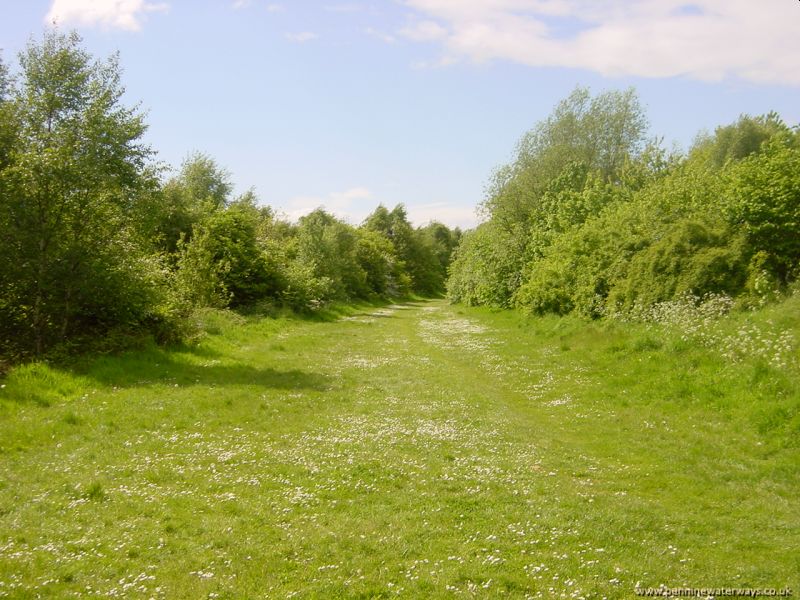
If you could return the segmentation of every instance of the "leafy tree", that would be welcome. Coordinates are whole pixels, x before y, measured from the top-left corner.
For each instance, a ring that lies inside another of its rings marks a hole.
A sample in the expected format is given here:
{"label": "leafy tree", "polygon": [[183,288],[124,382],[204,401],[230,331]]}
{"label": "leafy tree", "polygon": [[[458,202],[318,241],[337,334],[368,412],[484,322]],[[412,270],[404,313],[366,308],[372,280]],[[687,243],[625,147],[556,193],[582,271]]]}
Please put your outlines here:
{"label": "leafy tree", "polygon": [[357,237],[354,229],[323,210],[318,209],[300,219],[298,230],[298,250],[297,259],[310,268],[316,278],[326,280],[330,287],[321,300],[341,299],[365,297],[367,293],[366,274],[359,264],[357,256]]}
{"label": "leafy tree", "polygon": [[8,163],[10,150],[11,151],[16,133],[16,120],[14,117],[13,106],[10,101],[11,83],[7,68],[0,57],[0,169],[4,168]]}
{"label": "leafy tree", "polygon": [[532,273],[531,264],[540,259],[555,240],[600,212],[607,204],[630,199],[631,195],[623,185],[627,182],[644,183],[659,162],[655,144],[644,145],[646,120],[634,90],[604,92],[592,98],[587,89],[579,88],[557,106],[551,115],[523,136],[517,147],[515,159],[495,172],[482,207],[488,221],[474,234],[465,238],[452,265],[448,293],[451,298],[464,298],[471,303],[487,303],[497,306],[511,306],[518,289]]}
{"label": "leafy tree", "polygon": [[421,257],[424,262],[423,272],[426,281],[425,292],[432,294],[439,294],[444,291],[447,274],[454,250],[457,246],[461,235],[460,229],[452,230],[440,222],[432,222],[427,225],[416,230],[417,243],[422,250]]}
{"label": "leafy tree", "polygon": [[759,154],[752,154],[731,168],[727,181],[727,193],[728,213],[732,222],[743,227],[755,251],[764,253],[767,257],[765,264],[784,284],[798,276],[797,266],[800,262],[800,150],[796,137],[787,132],[770,139]]}
{"label": "leafy tree", "polygon": [[484,203],[484,211],[512,234],[520,223],[526,223],[549,182],[560,175],[569,164],[577,163],[598,174],[602,181],[616,182],[625,163],[641,151],[647,122],[634,90],[604,92],[592,98],[587,88],[577,88],[570,96],[558,104],[550,116],[524,135],[518,145],[515,162],[499,169],[490,185],[487,199]]}
{"label": "leafy tree", "polygon": [[189,302],[197,306],[225,306],[238,307],[250,305],[264,298],[277,298],[283,286],[282,277],[274,263],[270,263],[259,244],[258,237],[259,223],[263,216],[252,193],[248,193],[231,203],[226,208],[215,211],[202,221],[194,226],[194,233],[190,241],[179,242],[181,253],[178,268],[181,285]]}
{"label": "leafy tree", "polygon": [[382,235],[391,242],[393,238],[393,219],[388,209],[381,204],[367,217],[361,227],[366,230],[376,232]]}
{"label": "leafy tree", "polygon": [[[381,235],[391,243],[398,268],[403,270],[408,278],[408,288],[417,291],[423,291],[422,272],[419,262],[421,258],[414,230],[408,219],[404,204],[398,204],[390,211],[380,204],[367,218],[362,227],[367,231],[372,231]],[[402,288],[406,285],[396,285],[400,283],[397,279],[392,287]]]}
{"label": "leafy tree", "polygon": [[7,342],[39,355],[49,346],[86,331],[102,331],[119,324],[135,323],[147,318],[155,302],[152,267],[134,222],[138,198],[153,187],[155,180],[147,165],[152,153],[141,140],[145,127],[141,114],[121,104],[123,90],[117,58],[97,63],[81,48],[78,34],[66,35],[56,31],[47,33],[40,44],[32,43],[20,54],[21,78],[6,93],[2,111],[13,114],[11,137],[0,173],[0,229],[3,233],[0,263],[0,297],[4,298],[2,321]]}
{"label": "leafy tree", "polygon": [[[675,261],[677,266],[694,269],[695,277],[679,281],[680,275],[663,264],[664,256],[672,252],[687,254],[697,251],[710,261],[715,251],[723,253],[730,264],[739,264],[742,247],[729,248],[720,239],[719,224],[721,184],[716,173],[703,159],[696,157],[680,164],[643,170],[633,165],[637,172],[632,189],[624,190],[615,185],[603,184],[587,185],[579,194],[568,190],[568,200],[554,203],[550,214],[563,226],[556,228],[538,228],[549,234],[538,253],[531,251],[523,275],[523,282],[514,299],[516,305],[528,311],[565,313],[573,310],[590,317],[601,316],[609,306],[652,302],[683,290],[682,286],[693,285],[706,290],[735,289],[739,284],[739,271],[729,274],[730,282],[712,281],[709,269],[700,268],[701,257],[693,264],[689,256]],[[695,223],[704,231],[714,231],[703,238],[699,234],[686,240],[688,223]],[[581,211],[581,199],[586,198],[594,210]],[[655,244],[655,248],[648,255],[648,249]],[[717,266],[723,258],[717,256]]]}
{"label": "leafy tree", "polygon": [[10,87],[10,80],[7,66],[6,66],[1,57],[0,58],[0,103],[6,100],[9,93]]}
{"label": "leafy tree", "polygon": [[402,295],[408,292],[410,288],[410,280],[405,272],[403,263],[397,259],[394,247],[389,239],[376,231],[361,227],[358,231],[356,254],[358,262],[365,274],[365,282],[369,290],[369,295],[384,296],[395,296]]}
{"label": "leafy tree", "polygon": [[523,282],[514,296],[514,304],[527,312],[565,314],[574,310],[587,316],[595,317],[602,313],[606,297],[617,281],[625,276],[631,258],[648,244],[649,236],[647,232],[648,214],[637,204],[621,203],[607,209],[597,216],[555,238],[539,257],[527,264],[523,272]]}
{"label": "leafy tree", "polygon": [[720,168],[730,161],[738,161],[760,151],[762,145],[776,135],[789,133],[789,129],[776,113],[772,112],[766,115],[754,117],[747,115],[741,115],[735,123],[716,128],[714,136],[700,137],[693,149],[694,153],[703,152],[707,153],[708,159],[713,166]]}
{"label": "leafy tree", "polygon": [[449,267],[449,277],[447,281],[447,297],[454,302],[463,302],[468,305],[485,305],[508,308],[512,306],[512,296],[520,284],[523,265],[523,256],[518,250],[519,239],[491,221],[480,225],[474,230],[464,234],[458,247],[454,252],[452,261]]}
{"label": "leafy tree", "polygon": [[153,226],[162,249],[170,253],[176,252],[179,240],[191,238],[194,226],[200,223],[215,212],[223,209],[229,204],[232,187],[229,173],[218,165],[211,157],[200,153],[193,153],[184,161],[177,176],[167,181],[153,210],[156,216]]}
{"label": "leafy tree", "polygon": [[194,152],[183,163],[179,177],[179,181],[185,192],[194,202],[207,204],[211,209],[216,210],[224,208],[229,204],[232,187],[229,172],[222,168],[209,156],[199,152]]}
{"label": "leafy tree", "polygon": [[666,234],[633,257],[624,280],[618,282],[610,297],[611,304],[629,307],[636,303],[646,307],[688,292],[700,297],[708,293],[723,293],[733,296],[742,291],[747,278],[747,270],[750,253],[743,235],[737,234],[717,219],[700,221],[689,218],[678,222],[671,226]]}

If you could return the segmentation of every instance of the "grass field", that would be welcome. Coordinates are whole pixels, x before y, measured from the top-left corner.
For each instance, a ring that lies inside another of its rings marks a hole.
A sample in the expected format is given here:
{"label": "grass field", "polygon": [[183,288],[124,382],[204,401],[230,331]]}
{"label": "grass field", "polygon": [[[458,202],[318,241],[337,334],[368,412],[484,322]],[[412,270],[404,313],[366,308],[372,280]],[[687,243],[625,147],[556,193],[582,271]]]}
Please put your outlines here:
{"label": "grass field", "polygon": [[[61,369],[33,364],[12,370],[0,390],[0,598],[118,597],[123,598],[633,598],[635,586],[789,588],[800,591],[800,449],[798,444],[800,392],[796,347],[783,365],[755,355],[733,359],[663,329],[619,323],[589,324],[566,318],[533,319],[428,301],[355,309],[334,322],[205,314],[205,338],[195,347],[167,351],[154,347]],[[758,317],[777,326],[797,327],[797,298]]]}

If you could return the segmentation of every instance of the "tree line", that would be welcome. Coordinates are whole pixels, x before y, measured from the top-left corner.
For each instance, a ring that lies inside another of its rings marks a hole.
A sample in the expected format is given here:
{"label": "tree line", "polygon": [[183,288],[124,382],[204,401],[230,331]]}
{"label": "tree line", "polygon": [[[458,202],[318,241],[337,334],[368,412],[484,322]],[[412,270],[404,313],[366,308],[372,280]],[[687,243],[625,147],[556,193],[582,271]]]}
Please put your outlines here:
{"label": "tree line", "polygon": [[97,341],[146,333],[161,341],[183,340],[191,331],[191,315],[201,307],[313,310],[330,302],[446,293],[452,302],[518,309],[533,313],[575,313],[592,318],[632,311],[683,295],[727,294],[744,306],[759,305],[796,283],[800,267],[800,129],[787,126],[777,114],[746,116],[697,138],[687,153],[666,150],[660,140],[647,139],[647,120],[635,90],[603,92],[593,97],[587,89],[578,88],[520,140],[513,160],[495,171],[482,206],[484,222],[464,235],[439,223],[413,228],[403,206],[377,208],[360,226],[352,226],[319,208],[293,224],[260,203],[252,190],[235,198],[229,174],[206,154],[191,154],[174,176],[168,178],[153,149],[142,141],[146,126],[140,110],[125,106],[118,57],[99,62],[83,49],[78,35],[51,31],[22,51],[15,75],[0,61],[0,364],[83,348]]}
{"label": "tree line", "polygon": [[513,161],[496,170],[483,205],[484,223],[464,236],[451,265],[447,287],[450,300],[467,304],[517,308],[530,313],[576,313],[593,319],[611,314],[625,314],[685,295],[701,298],[708,294],[724,294],[735,299],[740,306],[757,306],[786,290],[800,275],[800,129],[787,126],[777,114],[742,116],[735,122],[698,136],[687,153],[666,150],[660,140],[648,140],[645,114],[634,90],[606,91],[593,97],[587,89],[578,88],[520,140]]}
{"label": "tree line", "polygon": [[357,228],[318,208],[295,224],[278,217],[271,208],[261,205],[252,190],[235,198],[229,174],[206,154],[192,154],[173,177],[166,178],[153,149],[142,141],[146,126],[140,110],[124,106],[118,57],[97,61],[83,48],[79,35],[50,31],[20,53],[18,72],[14,74],[0,61],[0,365],[55,353],[69,353],[101,340],[122,339],[145,332],[160,341],[180,340],[189,333],[193,311],[203,307],[289,307],[295,310],[313,310],[330,302],[443,293],[450,256],[462,233],[435,222],[414,228],[401,204],[390,210],[381,205]]}

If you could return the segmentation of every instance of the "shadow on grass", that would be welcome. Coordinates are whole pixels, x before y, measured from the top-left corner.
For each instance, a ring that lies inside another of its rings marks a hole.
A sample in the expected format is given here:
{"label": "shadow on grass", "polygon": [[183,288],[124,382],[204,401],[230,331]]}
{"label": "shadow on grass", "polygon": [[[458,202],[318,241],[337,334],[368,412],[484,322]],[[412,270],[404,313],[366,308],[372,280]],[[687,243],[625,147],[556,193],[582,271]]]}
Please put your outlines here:
{"label": "shadow on grass", "polygon": [[[107,386],[126,387],[169,384],[188,385],[253,385],[267,388],[284,389],[302,389],[323,391],[330,388],[330,379],[322,374],[297,369],[279,370],[267,367],[257,367],[235,363],[229,364],[222,363],[213,352],[199,348],[184,348],[167,352],[156,347],[147,350],[116,357],[103,358],[93,361],[79,374]],[[197,358],[204,359],[198,363]]]}
{"label": "shadow on grass", "polygon": [[33,403],[44,406],[79,397],[93,390],[99,385],[111,388],[129,388],[155,386],[233,386],[246,385],[272,389],[325,391],[332,388],[332,380],[325,375],[298,369],[282,370],[238,364],[227,364],[218,359],[219,355],[204,348],[182,348],[169,351],[156,347],[149,348],[95,359],[71,367],[50,365],[43,363],[30,363],[14,369],[0,390],[0,400],[9,400],[16,403]]}
{"label": "shadow on grass", "polygon": [[[280,370],[228,362],[225,356],[205,345],[172,347],[167,349],[145,344],[142,348],[97,358],[86,355],[53,364],[41,362],[27,363],[11,369],[0,387],[0,403],[6,399],[16,403],[32,402],[44,406],[63,400],[82,396],[98,385],[121,388],[131,388],[139,386],[174,385],[182,386],[201,385],[213,386],[248,385],[277,389],[326,391],[332,389],[333,383],[330,377],[316,372],[296,369]],[[390,307],[391,311],[414,309],[428,304],[423,298],[366,301],[355,305],[334,305],[312,314],[292,314],[293,319],[332,323],[344,317],[369,317],[392,318],[392,314],[380,314]],[[221,323],[210,323],[209,328],[215,327],[222,331],[227,322],[223,318]],[[259,318],[257,310],[244,317]]]}

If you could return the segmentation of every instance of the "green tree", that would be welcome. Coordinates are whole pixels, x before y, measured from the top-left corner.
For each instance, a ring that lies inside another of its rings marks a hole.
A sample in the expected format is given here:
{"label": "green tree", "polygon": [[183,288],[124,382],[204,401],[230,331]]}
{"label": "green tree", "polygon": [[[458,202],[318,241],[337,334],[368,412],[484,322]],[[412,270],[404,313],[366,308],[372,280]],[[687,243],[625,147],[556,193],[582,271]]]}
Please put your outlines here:
{"label": "green tree", "polygon": [[584,165],[587,170],[597,173],[603,182],[617,182],[625,163],[642,151],[647,124],[643,110],[633,89],[603,92],[593,98],[587,88],[578,88],[558,104],[551,115],[524,135],[517,146],[516,157],[512,163],[497,170],[489,188],[488,196],[483,206],[485,213],[512,234],[518,234],[517,227],[528,220],[550,182],[561,175],[571,163]]}
{"label": "green tree", "polygon": [[251,305],[262,299],[277,298],[283,286],[282,277],[278,265],[268,259],[259,241],[259,228],[265,215],[257,205],[257,199],[251,191],[221,209],[216,210],[195,226],[191,239],[179,241],[178,282],[187,303],[196,306],[225,306],[238,307]]}
{"label": "green tree", "polygon": [[222,168],[208,155],[198,152],[193,152],[183,163],[179,177],[180,182],[186,193],[194,202],[207,204],[211,209],[221,209],[226,207],[230,201],[230,195],[233,188],[228,171]]}
{"label": "green tree", "polygon": [[690,293],[701,297],[708,293],[723,293],[733,296],[741,292],[746,280],[749,252],[744,236],[733,231],[718,219],[709,218],[704,220],[685,219],[672,224],[663,236],[633,257],[627,270],[627,276],[617,284],[611,295],[611,303],[628,307],[636,303],[645,306],[671,299],[683,293]]}
{"label": "green tree", "polygon": [[743,227],[755,251],[764,253],[766,266],[784,283],[797,278],[800,259],[800,148],[795,137],[787,132],[776,136],[766,143],[760,153],[750,155],[732,167],[726,179],[728,213],[732,222]]}
{"label": "green tree", "polygon": [[392,223],[392,217],[388,209],[381,204],[366,218],[362,225],[363,229],[376,232],[382,235],[391,241],[393,236]]}
{"label": "green tree", "polygon": [[14,114],[14,107],[11,101],[10,95],[11,91],[11,80],[6,66],[0,57],[0,169],[4,168],[8,165],[15,138],[17,134],[17,121]]}
{"label": "green tree", "polygon": [[716,128],[714,136],[701,136],[694,145],[693,152],[705,152],[711,164],[718,168],[723,166],[730,161],[738,161],[760,151],[763,144],[776,135],[789,133],[789,129],[776,113],[772,112],[766,115],[754,117],[747,115],[741,115],[738,120],[734,123]]}
{"label": "green tree", "polygon": [[222,210],[229,204],[232,187],[229,173],[206,154],[194,153],[185,159],[178,174],[165,183],[153,209],[154,217],[153,227],[161,248],[170,254],[176,252],[179,240],[191,238],[194,226],[200,223],[215,212]]}
{"label": "green tree", "polygon": [[366,274],[358,262],[357,249],[357,238],[355,229],[321,209],[318,209],[300,219],[297,237],[298,245],[297,260],[307,267],[308,272],[313,273],[314,278],[326,283],[328,289],[320,301],[364,297],[368,295],[368,289],[366,281]]}
{"label": "green tree", "polygon": [[21,76],[6,94],[2,112],[11,111],[15,125],[0,176],[0,228],[3,232],[0,272],[0,295],[7,300],[1,309],[6,336],[13,335],[16,344],[39,355],[50,345],[83,331],[104,330],[120,323],[133,323],[146,318],[153,304],[153,273],[134,220],[137,200],[156,183],[148,166],[152,152],[141,140],[145,127],[141,114],[121,104],[123,90],[117,57],[97,63],[81,48],[78,34],[47,33],[40,44],[32,42],[20,55]]}
{"label": "green tree", "polygon": [[452,298],[464,298],[471,303],[510,306],[519,287],[531,276],[533,263],[543,256],[547,247],[559,237],[600,212],[606,205],[631,198],[625,183],[643,184],[651,176],[650,169],[660,166],[655,144],[645,145],[646,119],[634,90],[603,92],[593,98],[586,88],[579,88],[555,107],[553,113],[523,136],[517,147],[515,160],[497,170],[490,182],[482,210],[488,221],[473,235],[466,237],[452,264],[448,295]]}
{"label": "green tree", "polygon": [[419,245],[425,249],[426,261],[426,268],[428,283],[427,287],[429,293],[441,294],[444,290],[448,271],[454,250],[459,242],[461,234],[460,229],[451,230],[443,224],[438,222],[432,222],[425,226],[418,228],[415,232]]}
{"label": "green tree", "polygon": [[8,69],[0,56],[0,102],[6,100],[10,87],[10,83]]}
{"label": "green tree", "polygon": [[459,245],[455,250],[449,269],[449,277],[447,281],[447,297],[454,302],[462,302],[468,305],[485,305],[508,308],[512,306],[512,296],[520,284],[523,266],[523,256],[518,249],[519,240],[493,221],[480,224],[476,229],[464,234]]}
{"label": "green tree", "polygon": [[394,247],[387,237],[373,230],[362,228],[358,229],[358,236],[356,252],[358,262],[365,274],[370,294],[382,297],[402,295],[409,291],[410,281],[405,273],[403,263],[397,259]]}

